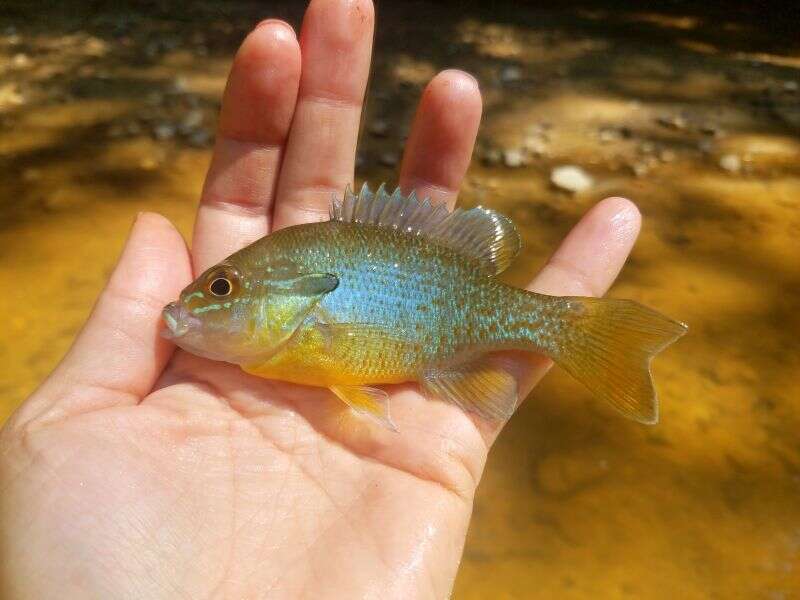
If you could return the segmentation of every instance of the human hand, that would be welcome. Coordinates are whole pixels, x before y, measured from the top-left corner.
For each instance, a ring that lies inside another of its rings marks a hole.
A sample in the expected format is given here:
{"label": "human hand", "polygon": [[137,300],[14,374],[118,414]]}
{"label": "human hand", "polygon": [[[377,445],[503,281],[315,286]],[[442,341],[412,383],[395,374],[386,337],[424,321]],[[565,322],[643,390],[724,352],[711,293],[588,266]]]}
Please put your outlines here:
{"label": "human hand", "polygon": [[[236,56],[224,98],[216,146],[197,217],[191,255],[176,230],[159,215],[139,216],[120,260],[90,318],[62,363],[8,422],[0,440],[0,596],[4,598],[388,598],[447,598],[459,564],[475,489],[497,430],[452,406],[424,398],[414,386],[390,386],[396,434],[360,420],[327,391],[254,378],[236,367],[183,353],[159,337],[161,310],[197,273],[270,230],[323,217],[332,193],[340,194],[353,177],[355,146],[371,51],[373,10],[370,0],[313,0],[306,14],[299,44],[288,24],[266,20],[248,36]],[[436,76],[424,91],[402,162],[400,186],[453,205],[471,155],[481,111],[479,87],[467,74],[448,70]],[[639,213],[624,199],[608,199],[591,209],[529,286],[542,293],[601,295],[616,277],[639,231]],[[512,356],[525,395],[550,364],[543,359]]]}

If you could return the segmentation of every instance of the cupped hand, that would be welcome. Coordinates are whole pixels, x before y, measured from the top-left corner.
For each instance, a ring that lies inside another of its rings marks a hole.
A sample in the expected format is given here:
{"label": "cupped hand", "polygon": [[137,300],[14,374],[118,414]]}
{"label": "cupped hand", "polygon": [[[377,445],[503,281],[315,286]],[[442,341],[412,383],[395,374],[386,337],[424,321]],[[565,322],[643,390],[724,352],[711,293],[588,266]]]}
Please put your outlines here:
{"label": "cupped hand", "polygon": [[[251,377],[237,367],[184,354],[159,336],[161,310],[200,271],[272,230],[325,217],[330,199],[353,180],[356,141],[373,40],[373,8],[369,0],[311,0],[298,40],[289,24],[265,20],[245,39],[234,60],[225,93],[213,158],[198,211],[191,254],[173,225],[155,214],[139,215],[117,266],[88,321],[63,361],[7,423],[0,440],[0,596],[4,598],[382,598],[448,598],[460,559],[475,492],[496,428],[445,404],[423,397],[414,385],[390,387],[395,433],[358,419],[324,389],[288,385]],[[482,109],[476,80],[460,71],[443,71],[424,90],[404,154],[399,181],[403,189],[453,205],[471,155]],[[529,287],[550,294],[600,295],[620,270],[639,230],[639,213],[629,201],[613,197],[596,205],[573,230]],[[550,365],[543,359],[514,355],[513,366],[525,395]]]}

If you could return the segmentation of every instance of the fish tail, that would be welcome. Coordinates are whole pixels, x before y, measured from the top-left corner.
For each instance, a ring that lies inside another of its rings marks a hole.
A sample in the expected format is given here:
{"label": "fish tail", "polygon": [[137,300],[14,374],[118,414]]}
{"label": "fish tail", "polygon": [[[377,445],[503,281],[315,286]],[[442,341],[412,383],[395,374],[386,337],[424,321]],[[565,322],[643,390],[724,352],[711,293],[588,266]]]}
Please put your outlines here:
{"label": "fish tail", "polygon": [[651,358],[687,332],[688,327],[632,300],[580,297],[563,297],[554,300],[555,316],[552,333],[542,349],[558,364],[600,398],[605,400],[621,413],[640,422],[654,425],[658,420],[658,404],[650,369]]}

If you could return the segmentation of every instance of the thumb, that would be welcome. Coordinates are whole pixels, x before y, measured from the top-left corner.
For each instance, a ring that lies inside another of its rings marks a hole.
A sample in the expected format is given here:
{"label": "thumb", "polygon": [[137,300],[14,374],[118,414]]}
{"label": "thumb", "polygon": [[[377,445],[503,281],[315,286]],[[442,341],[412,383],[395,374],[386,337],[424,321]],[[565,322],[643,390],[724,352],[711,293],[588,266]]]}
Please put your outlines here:
{"label": "thumb", "polygon": [[122,404],[135,404],[148,393],[170,357],[173,347],[169,342],[160,338],[161,312],[164,305],[173,300],[191,279],[191,269],[188,251],[180,234],[168,220],[154,213],[142,213],[136,219],[119,261],[85,325],[63,360],[32,397],[25,402],[13,418],[18,423],[34,420],[49,422],[74,414]]}

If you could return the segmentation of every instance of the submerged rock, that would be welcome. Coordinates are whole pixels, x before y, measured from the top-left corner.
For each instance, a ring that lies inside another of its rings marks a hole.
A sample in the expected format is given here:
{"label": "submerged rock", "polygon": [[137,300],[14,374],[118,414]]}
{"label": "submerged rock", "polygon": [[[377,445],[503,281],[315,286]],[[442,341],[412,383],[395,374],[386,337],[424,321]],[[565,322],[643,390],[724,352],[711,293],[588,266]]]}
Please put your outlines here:
{"label": "submerged rock", "polygon": [[165,140],[170,139],[174,137],[176,132],[176,126],[170,123],[159,123],[153,127],[153,135],[155,139],[160,140]]}
{"label": "submerged rock", "polygon": [[374,136],[379,137],[384,137],[388,135],[389,129],[389,125],[388,121],[381,119],[376,119],[372,121],[369,127],[369,133]]}
{"label": "submerged rock", "polygon": [[389,151],[382,153],[379,158],[380,163],[385,166],[390,167],[396,166],[399,160],[398,153]]}
{"label": "submerged rock", "polygon": [[732,173],[739,173],[742,168],[742,162],[741,158],[737,155],[733,154],[726,154],[721,156],[719,160],[719,165],[722,169]]}
{"label": "submerged rock", "polygon": [[664,115],[657,118],[656,122],[660,125],[666,128],[676,130],[685,130],[688,124],[686,118],[681,115],[677,114],[675,115]]}
{"label": "submerged rock", "polygon": [[510,168],[517,168],[526,165],[526,158],[521,150],[512,148],[504,150],[502,154],[504,165]]}
{"label": "submerged rock", "polygon": [[487,165],[492,166],[497,165],[501,163],[503,158],[502,153],[499,149],[494,148],[490,148],[483,152],[482,155],[483,160]]}
{"label": "submerged rock", "polygon": [[522,78],[522,72],[521,68],[515,65],[505,65],[501,70],[499,75],[501,82],[506,83],[518,81]]}
{"label": "submerged rock", "polygon": [[574,193],[578,193],[591,188],[594,184],[593,178],[580,167],[572,165],[565,165],[554,168],[551,172],[550,179],[552,184],[558,188]]}
{"label": "submerged rock", "polygon": [[197,147],[203,147],[209,145],[213,138],[212,134],[208,130],[204,129],[198,129],[190,134],[187,139],[190,145]]}
{"label": "submerged rock", "polygon": [[203,111],[199,109],[193,109],[186,113],[178,126],[178,131],[184,135],[189,135],[199,128],[203,122],[204,116]]}

